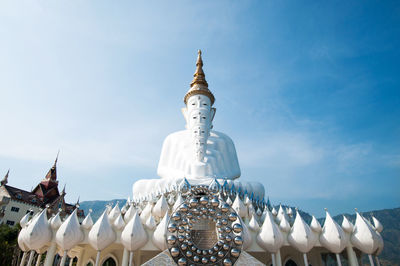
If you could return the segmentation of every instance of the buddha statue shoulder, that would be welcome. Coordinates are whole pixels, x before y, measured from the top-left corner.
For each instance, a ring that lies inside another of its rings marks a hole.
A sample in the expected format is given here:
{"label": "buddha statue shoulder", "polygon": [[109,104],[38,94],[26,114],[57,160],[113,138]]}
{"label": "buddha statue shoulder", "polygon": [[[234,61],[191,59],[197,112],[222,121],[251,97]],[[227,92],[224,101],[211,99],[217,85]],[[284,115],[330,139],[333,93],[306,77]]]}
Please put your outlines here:
{"label": "buddha statue shoulder", "polygon": [[218,177],[219,178],[234,179],[240,177],[240,170],[234,143],[228,136],[220,132],[212,130],[212,123],[216,110],[213,106],[215,99],[213,93],[208,89],[208,85],[202,68],[203,64],[200,51],[199,50],[196,66],[196,71],[189,90],[184,97],[185,107],[181,109],[186,122],[186,130],[179,131],[171,134],[164,141],[159,162],[157,173],[162,178],[184,178],[197,179]]}

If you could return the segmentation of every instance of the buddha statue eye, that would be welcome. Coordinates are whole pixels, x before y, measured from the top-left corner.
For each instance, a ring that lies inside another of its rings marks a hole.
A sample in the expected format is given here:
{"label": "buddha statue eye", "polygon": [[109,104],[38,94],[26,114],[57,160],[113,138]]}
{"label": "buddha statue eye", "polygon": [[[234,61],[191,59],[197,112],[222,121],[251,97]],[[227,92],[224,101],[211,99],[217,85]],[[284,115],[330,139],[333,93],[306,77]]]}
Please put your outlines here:
{"label": "buddha statue eye", "polygon": [[198,117],[194,116],[193,119],[196,119]]}
{"label": "buddha statue eye", "polygon": [[192,106],[196,105],[194,104],[196,103],[192,103]]}
{"label": "buddha statue eye", "polygon": [[203,119],[206,119],[206,117],[203,117]]}
{"label": "buddha statue eye", "polygon": [[203,105],[207,106],[207,103],[203,103]]}

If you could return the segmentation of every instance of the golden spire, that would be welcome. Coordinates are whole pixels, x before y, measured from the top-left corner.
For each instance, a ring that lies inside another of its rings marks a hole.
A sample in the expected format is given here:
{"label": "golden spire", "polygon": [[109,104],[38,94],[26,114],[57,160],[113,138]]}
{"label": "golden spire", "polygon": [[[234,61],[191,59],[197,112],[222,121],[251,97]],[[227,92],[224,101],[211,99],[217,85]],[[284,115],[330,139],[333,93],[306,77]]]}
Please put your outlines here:
{"label": "golden spire", "polygon": [[214,96],[208,88],[208,84],[205,78],[205,75],[202,67],[203,67],[202,53],[201,50],[198,50],[198,55],[196,63],[196,70],[194,74],[194,77],[190,85],[190,89],[185,96],[184,99],[185,104],[186,104],[189,97],[198,94],[202,94],[210,98],[211,104],[212,105],[213,104],[215,100]]}
{"label": "golden spire", "polygon": [[208,87],[208,84],[205,78],[205,76],[204,72],[202,68],[203,67],[203,63],[201,55],[201,50],[198,50],[198,55],[196,65],[196,70],[193,76],[194,76],[194,78],[190,85],[192,87],[196,84],[201,84],[207,87]]}

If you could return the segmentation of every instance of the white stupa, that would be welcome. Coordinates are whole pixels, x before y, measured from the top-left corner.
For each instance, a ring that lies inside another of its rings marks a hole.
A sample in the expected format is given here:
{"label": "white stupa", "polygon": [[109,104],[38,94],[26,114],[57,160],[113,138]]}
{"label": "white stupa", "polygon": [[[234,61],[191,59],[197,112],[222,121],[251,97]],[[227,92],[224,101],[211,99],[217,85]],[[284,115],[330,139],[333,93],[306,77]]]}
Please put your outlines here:
{"label": "white stupa", "polygon": [[231,265],[324,265],[331,259],[340,266],[343,260],[352,266],[359,265],[361,253],[368,254],[371,265],[380,264],[377,256],[383,250],[383,241],[380,233],[384,227],[373,217],[373,224],[359,214],[354,226],[345,216],[341,225],[335,222],[327,212],[323,227],[314,216],[308,225],[299,212],[280,206],[278,211],[266,202],[264,186],[260,183],[239,180],[241,173],[234,144],[228,136],[213,129],[212,122],[217,110],[213,107],[216,98],[209,89],[203,70],[203,61],[199,50],[193,82],[184,98],[185,107],[181,109],[186,121],[186,129],[171,134],[164,140],[157,172],[160,178],[139,180],[133,186],[132,200],[120,209],[118,205],[106,208],[98,220],[93,222],[90,213],[80,225],[74,213],[62,222],[58,215],[48,221],[45,212],[29,221],[26,215],[21,222],[22,228],[17,242],[24,253],[21,265],[32,265],[34,252],[46,253],[45,265],[53,265],[55,255],[62,257],[61,263],[65,263],[67,257],[76,261],[78,266],[113,265]]}

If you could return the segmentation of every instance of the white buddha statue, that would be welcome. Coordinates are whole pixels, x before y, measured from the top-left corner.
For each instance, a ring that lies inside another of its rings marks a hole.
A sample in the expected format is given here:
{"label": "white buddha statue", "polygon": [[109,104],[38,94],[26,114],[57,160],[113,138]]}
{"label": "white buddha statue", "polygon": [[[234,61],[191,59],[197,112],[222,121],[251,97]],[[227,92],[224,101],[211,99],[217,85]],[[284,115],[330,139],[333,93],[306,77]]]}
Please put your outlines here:
{"label": "white buddha statue", "polygon": [[202,67],[203,65],[200,50],[199,52],[196,65],[196,71],[190,88],[183,99],[187,107],[181,109],[186,121],[186,130],[176,132],[169,135],[164,141],[157,172],[161,179],[142,179],[135,182],[133,186],[133,200],[140,200],[152,198],[155,194],[159,195],[167,191],[176,190],[186,178],[191,185],[210,185],[216,178],[221,185],[226,181],[230,187],[234,187],[238,191],[247,191],[248,195],[253,195],[254,198],[263,199],[265,192],[263,185],[257,182],[242,182],[233,179],[239,178],[241,174],[234,144],[232,140],[225,134],[212,130],[212,123],[216,110],[213,106],[215,99],[208,87]]}
{"label": "white buddha statue", "polygon": [[212,123],[216,110],[213,106],[215,99],[208,87],[202,67],[201,51],[199,51],[196,66],[196,71],[190,88],[184,98],[186,107],[181,109],[186,121],[186,130],[176,132],[169,135],[164,141],[157,172],[160,177],[168,179],[185,178],[189,179],[220,178],[233,179],[240,177],[240,170],[236,153],[235,147],[232,140],[225,134],[212,130]]}

